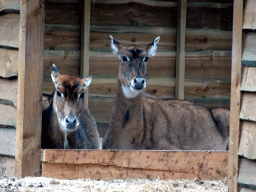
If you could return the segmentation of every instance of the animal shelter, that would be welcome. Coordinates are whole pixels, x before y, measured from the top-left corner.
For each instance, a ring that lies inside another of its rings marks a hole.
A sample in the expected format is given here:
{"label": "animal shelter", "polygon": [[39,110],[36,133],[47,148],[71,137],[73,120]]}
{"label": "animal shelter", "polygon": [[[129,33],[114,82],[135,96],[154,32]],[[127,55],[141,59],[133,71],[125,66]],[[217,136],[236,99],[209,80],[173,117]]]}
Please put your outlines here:
{"label": "animal shelter", "polygon": [[[1,175],[10,175],[14,174],[19,177],[32,176],[40,176],[40,167],[42,163],[42,176],[66,179],[89,178],[97,179],[118,178],[127,178],[191,179],[195,177],[202,179],[219,179],[229,177],[229,191],[242,191],[244,187],[254,189],[256,185],[256,155],[255,144],[256,116],[254,108],[256,104],[255,63],[256,58],[254,44],[256,43],[255,32],[256,25],[254,19],[256,3],[252,0],[175,0],[169,1],[93,0],[89,1],[71,0],[0,0],[0,108],[0,135],[1,139],[0,154]],[[114,99],[119,60],[112,54],[110,46],[110,34],[123,45],[134,44],[146,45],[161,36],[156,56],[150,59],[148,69],[148,80],[146,92],[156,97],[184,99],[208,107],[219,107],[230,109],[230,132],[229,151],[150,151],[100,150],[44,150],[41,163],[41,132],[42,108],[49,105],[54,88],[50,75],[53,63],[57,66],[61,74],[70,74],[82,77],[92,75],[92,82],[85,97],[89,107],[97,123],[99,134],[103,137],[109,124],[110,113]]]}

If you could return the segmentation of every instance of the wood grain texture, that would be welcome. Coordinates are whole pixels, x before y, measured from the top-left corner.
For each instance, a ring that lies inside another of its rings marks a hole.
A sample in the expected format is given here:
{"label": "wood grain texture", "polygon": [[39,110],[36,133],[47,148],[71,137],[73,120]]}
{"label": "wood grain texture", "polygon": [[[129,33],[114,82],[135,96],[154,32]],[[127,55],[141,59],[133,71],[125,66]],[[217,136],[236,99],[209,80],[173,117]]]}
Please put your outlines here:
{"label": "wood grain texture", "polygon": [[255,21],[256,15],[256,10],[255,12],[256,2],[253,0],[246,0],[245,3],[244,18],[243,29],[256,29],[256,19]]}
{"label": "wood grain texture", "polygon": [[0,156],[0,168],[1,166],[0,172],[0,176],[14,177],[15,175],[15,158],[10,157]]}
{"label": "wood grain texture", "polygon": [[20,0],[0,0],[0,12],[6,10],[20,10]]}
{"label": "wood grain texture", "polygon": [[9,13],[11,14],[0,15],[0,45],[14,48],[18,48],[19,36],[19,31],[20,15],[18,14],[13,14]]}
{"label": "wood grain texture", "polygon": [[254,122],[247,121],[243,121],[241,125],[242,131],[241,129],[241,134],[239,148],[238,154],[245,157],[249,159],[256,159],[256,147],[255,149],[256,143],[256,123]]}
{"label": "wood grain texture", "polygon": [[21,0],[21,9],[20,14],[21,18],[20,22],[19,39],[19,52],[18,75],[19,73],[18,82],[18,92],[17,121],[16,144],[16,176],[20,177],[31,176],[40,176],[40,155],[41,151],[40,147],[41,143],[41,128],[42,114],[41,99],[42,95],[43,63],[44,25],[44,0],[38,0],[31,1],[27,0]]}
{"label": "wood grain texture", "polygon": [[18,80],[16,79],[6,79],[0,78],[0,100],[7,100],[11,102],[13,106],[17,107],[17,100],[18,84]]}
{"label": "wood grain texture", "polygon": [[11,156],[15,157],[15,153],[16,135],[16,129],[14,128],[4,128],[0,127],[0,154],[3,155]]}
{"label": "wood grain texture", "polygon": [[240,98],[241,92],[240,94],[241,80],[241,68],[242,46],[242,35],[243,13],[243,0],[234,0],[233,24],[233,34],[232,53],[231,86],[231,92],[230,115],[230,123],[229,150],[228,181],[228,185],[229,191],[237,192],[238,188],[237,187],[238,165],[238,150],[240,130],[240,121],[239,117],[240,113]]}
{"label": "wood grain texture", "polygon": [[9,126],[17,127],[16,126],[17,110],[15,107],[8,105],[0,104],[0,127]]}
{"label": "wood grain texture", "polygon": [[132,178],[147,178],[154,179],[158,178],[163,179],[191,179],[197,177],[201,179],[217,179],[224,178],[227,174],[228,155],[227,152],[211,152],[181,151],[121,151],[116,150],[112,151],[104,150],[95,151],[73,150],[66,151],[62,150],[44,150],[43,165],[42,176],[49,177],[54,177],[62,179],[88,178],[95,179]]}
{"label": "wood grain texture", "polygon": [[245,158],[241,158],[240,166],[239,170],[238,181],[239,186],[248,188],[254,190],[256,190],[256,162],[251,160],[249,160]]}
{"label": "wood grain texture", "polygon": [[254,92],[256,92],[256,68],[254,67],[244,67],[243,70],[243,74],[241,86],[241,91]]}
{"label": "wood grain texture", "polygon": [[14,50],[4,49],[0,48],[0,77],[4,77],[4,78],[17,76],[18,74],[18,50]]}
{"label": "wood grain texture", "polygon": [[254,93],[247,93],[247,92],[243,94],[242,101],[242,105],[241,109],[240,118],[244,120],[256,121],[256,113],[255,109],[256,103],[256,94]]}
{"label": "wood grain texture", "polygon": [[256,40],[256,34],[254,33],[247,33],[245,37],[244,47],[243,51],[242,60],[242,64],[249,67],[256,67],[256,50],[255,46]]}

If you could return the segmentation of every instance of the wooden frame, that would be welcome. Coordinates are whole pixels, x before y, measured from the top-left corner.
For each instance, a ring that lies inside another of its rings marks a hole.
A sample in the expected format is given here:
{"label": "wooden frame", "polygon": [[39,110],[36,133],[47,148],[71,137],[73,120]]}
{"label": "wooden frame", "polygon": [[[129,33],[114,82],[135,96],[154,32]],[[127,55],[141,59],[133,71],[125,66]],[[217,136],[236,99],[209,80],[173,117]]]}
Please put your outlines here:
{"label": "wooden frame", "polygon": [[243,13],[243,0],[234,0],[233,25],[233,32],[232,55],[232,59],[231,86],[231,90],[230,123],[229,158],[229,172],[228,177],[229,181],[228,183],[229,191],[237,192],[238,162],[238,148],[239,144],[240,124],[240,118],[239,120],[240,112],[240,105],[241,107],[240,98],[241,76],[242,67],[241,65],[242,51],[242,35]]}

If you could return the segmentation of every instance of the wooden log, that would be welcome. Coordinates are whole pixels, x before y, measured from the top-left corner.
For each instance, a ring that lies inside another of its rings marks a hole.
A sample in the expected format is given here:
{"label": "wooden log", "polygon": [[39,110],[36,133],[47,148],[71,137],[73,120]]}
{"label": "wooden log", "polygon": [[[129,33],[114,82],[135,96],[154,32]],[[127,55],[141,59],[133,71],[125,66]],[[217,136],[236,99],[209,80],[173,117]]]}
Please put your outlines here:
{"label": "wooden log", "polygon": [[255,22],[256,14],[255,8],[256,6],[256,2],[253,0],[247,0],[245,1],[244,18],[243,29],[256,29],[256,20]]}
{"label": "wooden log", "polygon": [[0,156],[0,168],[1,166],[0,172],[0,176],[10,177],[14,177],[15,175],[15,158],[11,157]]}
{"label": "wooden log", "polygon": [[239,143],[240,125],[240,121],[239,117],[240,113],[240,98],[241,92],[240,94],[241,80],[241,73],[242,41],[242,35],[243,13],[243,1],[239,0],[234,0],[233,24],[232,56],[231,85],[231,92],[230,115],[230,119],[229,154],[228,177],[228,185],[229,191],[237,192],[238,188],[237,186],[238,166],[238,147]]}
{"label": "wooden log", "polygon": [[256,143],[256,124],[255,122],[243,121],[241,125],[242,129],[241,130],[241,134],[239,148],[238,154],[245,157],[249,159],[256,159],[256,147],[255,149]]}
{"label": "wooden log", "polygon": [[0,45],[9,47],[18,48],[19,35],[19,31],[20,15],[18,14],[6,14],[4,15],[0,15]]}
{"label": "wooden log", "polygon": [[242,60],[242,64],[249,67],[256,67],[256,50],[255,46],[256,40],[256,34],[254,33],[247,33],[245,39],[244,47],[243,51]]}
{"label": "wooden log", "polygon": [[0,78],[0,100],[7,100],[11,102],[13,106],[17,107],[17,100],[18,84],[18,80],[16,79],[13,80]]}
{"label": "wooden log", "polygon": [[254,93],[244,93],[242,99],[242,105],[241,109],[240,118],[244,120],[256,121],[256,113],[255,109],[256,105],[256,94]]}
{"label": "wooden log", "polygon": [[16,123],[17,109],[15,107],[8,105],[0,104],[0,127],[4,127],[6,126],[10,127],[10,126],[12,127],[16,127]]}
{"label": "wooden log", "polygon": [[4,49],[0,48],[0,77],[4,77],[4,78],[17,76],[18,74],[18,50],[14,50]]}
{"label": "wooden log", "polygon": [[21,18],[20,23],[19,55],[18,72],[19,75],[18,84],[17,128],[16,135],[16,168],[15,172],[17,177],[34,176],[40,176],[41,132],[42,111],[41,102],[42,90],[43,68],[43,54],[44,32],[44,1],[38,0],[31,1],[27,0],[21,0],[21,9],[20,14]]}
{"label": "wooden log", "polygon": [[241,158],[240,169],[239,167],[238,182],[239,186],[248,188],[254,190],[256,190],[256,162],[251,160],[249,160],[245,158]]}
{"label": "wooden log", "polygon": [[20,10],[20,0],[0,0],[0,12],[6,10]]}
{"label": "wooden log", "polygon": [[254,67],[244,67],[242,80],[241,87],[241,91],[254,92],[256,92],[256,68]]}
{"label": "wooden log", "polygon": [[0,154],[5,155],[11,156],[15,157],[15,149],[16,133],[16,129],[14,128],[4,128],[0,127]]}
{"label": "wooden log", "polygon": [[94,151],[76,150],[71,150],[67,151],[63,150],[44,150],[42,176],[47,177],[55,177],[61,179],[76,179],[80,178],[103,179],[131,178],[170,179],[191,179],[197,177],[201,179],[219,179],[227,176],[228,152],[210,152],[206,151],[202,152],[190,151],[129,151],[115,150],[111,151],[105,150]]}

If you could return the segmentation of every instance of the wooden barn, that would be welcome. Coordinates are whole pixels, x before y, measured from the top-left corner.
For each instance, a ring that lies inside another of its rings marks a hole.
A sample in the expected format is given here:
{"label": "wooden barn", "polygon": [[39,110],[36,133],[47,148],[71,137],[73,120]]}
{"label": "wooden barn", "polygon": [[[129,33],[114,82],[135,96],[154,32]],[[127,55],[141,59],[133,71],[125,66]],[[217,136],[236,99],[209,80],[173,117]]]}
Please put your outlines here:
{"label": "wooden barn", "polygon": [[[124,45],[135,43],[146,45],[159,36],[161,37],[157,55],[149,61],[147,92],[155,96],[163,98],[176,98],[192,101],[207,107],[223,107],[231,110],[230,152],[193,152],[189,151],[181,152],[153,152],[137,151],[133,152],[119,151],[60,151],[44,150],[43,176],[64,175],[55,171],[54,167],[71,170],[82,170],[78,173],[73,171],[65,177],[72,178],[86,177],[93,172],[101,171],[104,176],[90,178],[107,178],[110,168],[115,174],[111,176],[120,178],[125,172],[134,177],[145,177],[154,178],[162,174],[161,178],[170,178],[175,179],[199,176],[203,179],[216,179],[228,176],[229,180],[229,191],[237,191],[237,182],[242,187],[256,188],[255,138],[256,122],[254,110],[256,85],[254,81],[256,60],[254,42],[256,43],[255,31],[256,25],[254,19],[256,3],[252,0],[172,0],[168,1],[146,0],[37,0],[33,1],[23,0],[0,0],[0,136],[0,175],[10,176],[15,174],[15,157],[16,161],[16,176],[40,176],[40,168],[41,114],[42,108],[46,107],[54,89],[50,76],[53,62],[62,74],[70,74],[82,77],[90,74],[93,78],[87,96],[89,107],[97,123],[101,138],[107,129],[114,96],[119,62],[118,58],[113,55],[110,49],[110,35]],[[170,158],[170,165],[162,164],[156,166],[158,157],[162,159]],[[115,162],[98,158],[116,156]],[[148,156],[153,157],[142,167],[142,161]],[[180,158],[184,160],[181,166],[175,161]],[[199,170],[194,172],[187,171],[193,166]],[[81,153],[86,153],[88,158],[82,158]],[[68,156],[67,160],[63,163],[62,156]],[[130,163],[127,159],[132,158],[137,159]],[[189,162],[185,161],[188,157],[193,160]],[[77,157],[77,161],[73,161],[73,157]],[[48,97],[41,99],[43,94]],[[204,162],[199,161],[203,156]],[[85,168],[90,171],[82,172]],[[241,164],[238,158],[239,153]],[[210,169],[215,170],[209,173]],[[54,155],[58,153],[58,158]],[[207,165],[202,168],[202,164]]]}

